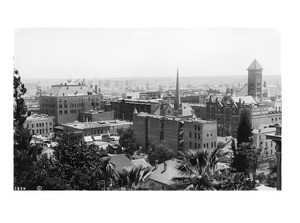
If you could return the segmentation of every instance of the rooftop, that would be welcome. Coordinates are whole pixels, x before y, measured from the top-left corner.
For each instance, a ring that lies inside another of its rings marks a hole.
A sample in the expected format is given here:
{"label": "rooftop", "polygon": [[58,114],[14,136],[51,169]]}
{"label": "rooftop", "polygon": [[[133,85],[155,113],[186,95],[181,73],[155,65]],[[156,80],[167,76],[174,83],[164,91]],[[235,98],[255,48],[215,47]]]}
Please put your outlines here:
{"label": "rooftop", "polygon": [[154,180],[154,181],[165,184],[165,185],[169,185],[173,184],[173,183],[172,179],[176,177],[177,178],[183,177],[180,175],[178,169],[177,171],[177,166],[179,165],[178,161],[175,159],[170,159],[172,160],[165,161],[166,165],[166,169],[164,172],[165,166],[165,164],[163,163],[159,164],[157,168],[151,173],[148,179]]}
{"label": "rooftop", "polygon": [[109,161],[114,164],[116,169],[119,170],[123,170],[125,168],[129,168],[134,167],[134,165],[129,158],[128,158],[123,154],[120,154],[116,155],[109,155],[111,156],[111,160]]}
{"label": "rooftop", "polygon": [[255,129],[251,132],[254,134],[272,133],[274,133],[275,135],[276,129],[277,128],[271,127],[270,128],[256,129]]}
{"label": "rooftop", "polygon": [[241,103],[245,102],[243,103],[248,104],[257,104],[257,101],[251,96],[236,96],[232,97],[232,98],[236,104],[237,103],[238,103],[241,98]]}
{"label": "rooftop", "polygon": [[256,59],[255,59],[248,68],[247,70],[263,70],[262,66],[258,63]]}
{"label": "rooftop", "polygon": [[25,121],[30,121],[37,120],[35,121],[40,120],[45,120],[54,119],[54,118],[53,116],[49,116],[45,114],[33,114],[25,119],[27,120]]}
{"label": "rooftop", "polygon": [[75,121],[71,123],[60,124],[62,125],[60,126],[65,126],[72,127],[74,128],[83,130],[84,129],[95,128],[109,126],[113,126],[127,124],[132,124],[132,122],[128,122],[124,120],[108,120],[106,121],[85,122],[81,122]]}
{"label": "rooftop", "polygon": [[50,89],[44,94],[42,95],[47,96],[59,97],[62,96],[79,96],[92,94],[93,95],[99,95],[93,91],[94,90],[84,85],[79,85],[61,84],[59,85],[53,85],[51,89]]}

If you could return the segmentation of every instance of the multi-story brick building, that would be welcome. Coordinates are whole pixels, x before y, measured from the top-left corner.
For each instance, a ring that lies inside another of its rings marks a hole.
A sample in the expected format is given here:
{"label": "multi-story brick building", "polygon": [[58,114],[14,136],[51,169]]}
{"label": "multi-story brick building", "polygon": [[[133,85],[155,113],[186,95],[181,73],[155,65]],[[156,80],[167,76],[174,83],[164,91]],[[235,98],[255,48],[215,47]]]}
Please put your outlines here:
{"label": "multi-story brick building", "polygon": [[253,128],[257,128],[263,124],[272,124],[281,123],[281,111],[270,111],[268,106],[263,104],[259,104],[254,100],[252,96],[246,96],[244,97],[227,97],[227,99],[223,98],[220,102],[217,97],[214,101],[211,97],[210,97],[206,104],[206,120],[217,120],[218,132],[218,136],[228,136],[230,135],[236,138],[237,136],[237,131],[239,123],[242,110],[246,109],[249,113],[250,118],[251,122]]}
{"label": "multi-story brick building", "polygon": [[71,122],[78,120],[79,113],[91,110],[101,110],[101,97],[99,93],[97,93],[97,87],[94,89],[88,87],[80,84],[76,85],[72,84],[61,84],[59,85],[55,85],[49,90],[44,94],[40,95],[40,112],[46,114],[51,115],[55,117],[55,123],[56,125],[64,123]]}
{"label": "multi-story brick building", "polygon": [[187,148],[192,149],[198,149],[202,148],[207,149],[214,148],[216,147],[217,139],[217,122],[215,121],[193,120],[186,120],[185,122],[184,120],[184,125],[183,129],[184,135],[183,139],[184,141],[184,148],[187,149]]}
{"label": "multi-story brick building", "polygon": [[168,144],[170,148],[176,152],[186,149],[212,148],[216,147],[217,137],[217,121],[206,121],[194,119],[181,118],[166,116],[161,116],[153,115],[145,113],[140,113],[133,116],[133,127],[137,142],[140,145],[144,148],[146,148],[152,143],[164,141]]}
{"label": "multi-story brick building", "polygon": [[113,120],[115,118],[115,114],[114,111],[101,111],[103,110],[97,111],[91,110],[87,112],[83,112],[79,114],[79,116],[78,120],[81,122],[91,122],[100,121]]}
{"label": "multi-story brick building", "polygon": [[201,119],[206,120],[207,116],[206,118],[206,105],[202,104],[190,104],[190,105],[193,110],[196,117]]}
{"label": "multi-story brick building", "polygon": [[268,127],[266,128],[258,129],[254,129],[252,133],[253,135],[253,143],[256,148],[257,148],[261,147],[262,151],[261,152],[263,159],[277,158],[276,157],[276,153],[275,155],[276,149],[275,150],[276,143],[271,140],[272,139],[267,139],[266,135],[273,134],[275,134],[276,130],[276,128],[274,127]]}
{"label": "multi-story brick building", "polygon": [[111,109],[115,111],[115,119],[126,120],[132,121],[133,119],[133,113],[135,109],[139,112],[145,112],[151,114],[155,112],[160,105],[160,103],[156,100],[137,100],[121,99],[119,100],[110,102],[111,106]]}
{"label": "multi-story brick building", "polygon": [[30,130],[32,134],[44,134],[51,133],[53,132],[54,120],[55,118],[52,116],[36,114],[34,114],[28,117],[27,118],[24,124],[24,128],[26,128]]}

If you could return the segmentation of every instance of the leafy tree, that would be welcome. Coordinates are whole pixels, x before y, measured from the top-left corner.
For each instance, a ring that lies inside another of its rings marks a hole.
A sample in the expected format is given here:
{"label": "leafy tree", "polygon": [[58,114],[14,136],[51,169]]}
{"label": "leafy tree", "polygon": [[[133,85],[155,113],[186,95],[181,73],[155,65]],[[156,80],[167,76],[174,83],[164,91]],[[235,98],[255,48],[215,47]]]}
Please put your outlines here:
{"label": "leafy tree", "polygon": [[120,128],[122,129],[118,129],[118,134],[120,137],[119,142],[122,147],[125,148],[125,152],[131,155],[138,149],[138,147],[136,143],[136,138],[134,132],[132,128],[127,128],[129,129]]}
{"label": "leafy tree", "polygon": [[268,186],[272,187],[276,187],[277,185],[277,165],[273,165],[269,167],[269,174],[267,175],[266,184]]}
{"label": "leafy tree", "polygon": [[13,86],[14,90],[13,94],[14,100],[14,109],[13,113],[14,117],[14,188],[21,187],[28,189],[29,186],[34,179],[33,168],[37,160],[37,156],[41,153],[41,148],[36,146],[31,146],[30,143],[32,136],[29,130],[25,129],[23,126],[26,118],[32,114],[28,111],[23,98],[22,97],[27,91],[24,85],[21,81],[21,78],[18,71],[16,69],[14,72],[14,77]]}
{"label": "leafy tree", "polygon": [[99,150],[98,146],[92,145],[88,146],[85,144],[80,145],[79,141],[69,140],[71,141],[60,141],[54,152],[54,156],[49,159],[42,157],[37,164],[35,170],[35,174],[37,175],[35,185],[32,187],[42,186],[43,190],[102,190],[112,186],[113,182],[119,177],[112,163],[110,163],[110,158],[105,151]]}
{"label": "leafy tree", "polygon": [[253,143],[242,143],[239,148],[236,152],[233,159],[231,166],[233,168],[238,172],[242,172],[248,175],[251,173],[255,173],[258,166],[260,162],[261,150],[256,148],[251,144]]}
{"label": "leafy tree", "polygon": [[238,127],[237,134],[237,141],[238,147],[241,143],[245,142],[246,143],[250,141],[250,137],[252,136],[252,126],[250,118],[250,115],[248,110],[244,109],[243,111],[242,109],[240,120]]}
{"label": "leafy tree", "polygon": [[162,163],[167,160],[171,159],[175,157],[175,152],[168,146],[166,142],[162,141],[163,142],[159,142],[151,144],[150,143],[149,149],[145,151],[148,155],[148,157],[149,163],[154,166],[157,159],[158,163]]}
{"label": "leafy tree", "polygon": [[254,190],[257,185],[257,183],[249,178],[243,173],[233,173],[228,170],[226,170],[222,172],[215,172],[213,176],[212,177],[215,190],[223,190],[221,191],[228,190]]}
{"label": "leafy tree", "polygon": [[233,152],[234,156],[236,153],[236,146],[235,141],[236,140],[232,139],[231,144],[231,148]]}

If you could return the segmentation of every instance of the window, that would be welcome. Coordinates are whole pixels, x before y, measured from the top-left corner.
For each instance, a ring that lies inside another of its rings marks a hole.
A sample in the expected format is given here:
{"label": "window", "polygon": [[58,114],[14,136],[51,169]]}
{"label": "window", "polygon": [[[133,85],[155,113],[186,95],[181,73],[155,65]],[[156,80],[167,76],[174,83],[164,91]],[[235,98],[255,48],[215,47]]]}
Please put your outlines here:
{"label": "window", "polygon": [[209,137],[209,134],[207,134],[207,137]]}
{"label": "window", "polygon": [[213,148],[213,142],[211,142],[211,148]]}
{"label": "window", "polygon": [[67,110],[64,110],[64,114],[67,114],[68,113]]}
{"label": "window", "polygon": [[195,124],[195,132],[197,130],[197,126]]}
{"label": "window", "polygon": [[209,143],[207,143],[207,148],[209,148]]}
{"label": "window", "polygon": [[190,132],[189,131],[190,139],[192,137],[192,133]]}
{"label": "window", "polygon": [[211,135],[212,137],[212,132]]}
{"label": "window", "polygon": [[200,131],[200,126],[198,126],[198,131]]}
{"label": "window", "polygon": [[60,109],[59,114],[62,115],[62,111]]}
{"label": "window", "polygon": [[204,142],[203,146],[204,144],[204,149],[206,145]]}
{"label": "window", "polygon": [[49,125],[52,126],[52,122],[49,122]]}
{"label": "window", "polygon": [[68,107],[67,104],[64,104],[64,108],[67,108]]}
{"label": "window", "polygon": [[198,139],[200,139],[200,133],[198,133]]}
{"label": "window", "polygon": [[42,123],[43,128],[44,127],[44,123]]}
{"label": "window", "polygon": [[192,142],[189,142],[190,148],[192,148]]}
{"label": "window", "polygon": [[216,147],[216,142],[214,142],[214,147]]}
{"label": "window", "polygon": [[62,108],[62,104],[59,104],[59,108]]}
{"label": "window", "polygon": [[265,144],[266,148],[267,146],[267,141]]}
{"label": "window", "polygon": [[197,143],[195,143],[195,149],[197,149]]}
{"label": "window", "polygon": [[271,141],[271,147],[273,147],[273,141]]}
{"label": "window", "polygon": [[197,133],[195,133],[195,140],[197,137]]}
{"label": "window", "polygon": [[32,128],[34,128],[34,124],[32,124]]}
{"label": "window", "polygon": [[36,131],[32,130],[32,134],[35,134],[35,132]]}
{"label": "window", "polygon": [[27,128],[29,129],[29,124],[27,124]]}

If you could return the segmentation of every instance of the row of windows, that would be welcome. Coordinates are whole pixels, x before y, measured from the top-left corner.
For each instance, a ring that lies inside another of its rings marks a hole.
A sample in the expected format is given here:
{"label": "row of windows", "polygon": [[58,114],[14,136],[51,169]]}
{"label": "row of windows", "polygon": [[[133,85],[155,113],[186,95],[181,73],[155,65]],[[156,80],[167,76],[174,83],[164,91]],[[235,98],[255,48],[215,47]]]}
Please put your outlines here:
{"label": "row of windows", "polygon": [[[44,126],[44,123],[36,123],[36,128],[37,127],[42,127],[46,126],[47,128],[48,124],[47,121]],[[49,122],[49,126],[52,126],[52,122]],[[32,127],[33,129],[35,125],[33,124],[32,123]],[[29,124],[27,124],[27,128],[29,129]]]}
{"label": "row of windows", "polygon": [[55,106],[55,104],[51,103],[52,104],[46,103],[42,103],[42,107],[54,108]]}
{"label": "row of windows", "polygon": [[[70,114],[74,114],[79,113],[83,110],[82,109],[78,109],[78,111],[75,109],[70,109]],[[68,110],[60,110],[59,113],[59,115],[64,115],[62,114],[67,115],[68,114]]]}
{"label": "row of windows", "polygon": [[[195,140],[196,139],[198,135],[198,139],[200,139],[200,133],[197,134],[195,131],[194,136]],[[192,132],[189,132],[189,135],[191,139],[192,137]],[[208,134],[207,133],[207,137],[212,136],[212,133]]]}
{"label": "row of windows", "polygon": [[41,113],[48,114],[55,114],[55,110],[51,109],[41,109]]}
{"label": "row of windows", "polygon": [[98,135],[108,132],[103,129],[95,129],[88,132],[86,132],[85,131],[84,136],[94,135]]}
{"label": "row of windows", "polygon": [[[277,121],[277,118],[274,119],[273,117],[271,120],[273,123],[274,120]],[[279,117],[278,120],[281,120],[281,117]]]}
{"label": "row of windows", "polygon": [[[41,134],[48,133],[48,129],[39,129],[35,131],[33,128],[32,131],[31,129],[32,134]],[[49,133],[51,133],[53,131],[52,128],[49,128]]]}
{"label": "row of windows", "polygon": [[[199,143],[195,143],[194,146],[195,149],[200,149],[201,148],[201,144]],[[211,142],[211,148],[217,147],[216,146],[216,142]],[[203,148],[209,148],[209,143],[204,143],[203,146]],[[190,148],[192,148],[192,142],[189,142]]]}

